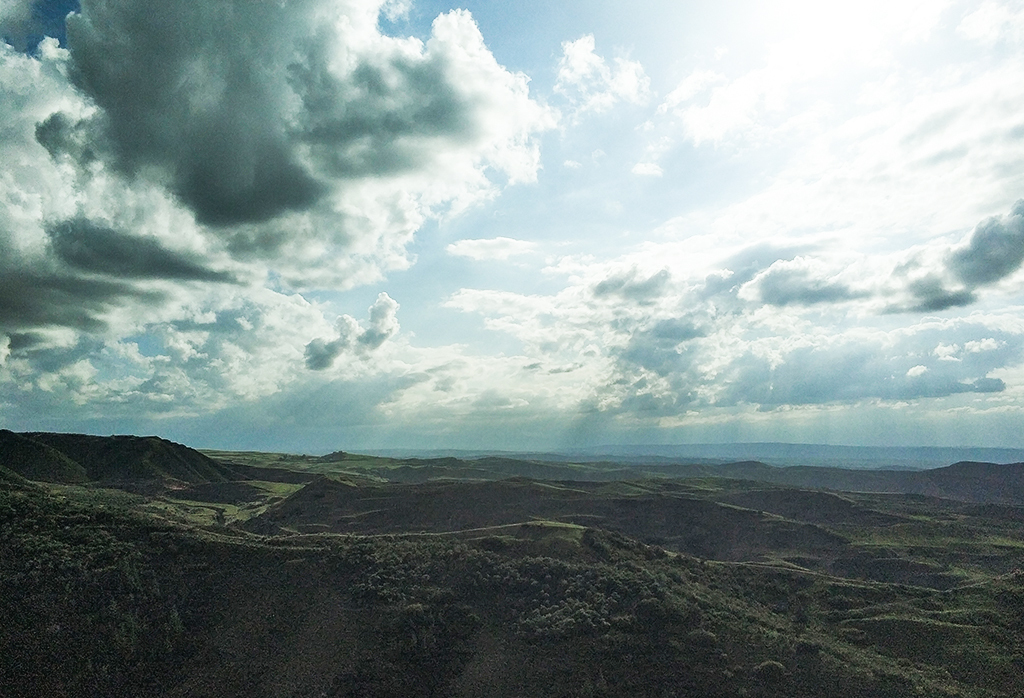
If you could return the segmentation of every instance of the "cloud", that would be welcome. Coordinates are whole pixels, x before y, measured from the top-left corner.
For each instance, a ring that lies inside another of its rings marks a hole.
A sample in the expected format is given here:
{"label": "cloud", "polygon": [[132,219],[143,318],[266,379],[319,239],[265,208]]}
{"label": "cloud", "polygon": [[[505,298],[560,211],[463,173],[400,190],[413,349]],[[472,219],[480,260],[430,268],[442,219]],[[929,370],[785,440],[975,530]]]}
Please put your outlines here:
{"label": "cloud", "polygon": [[668,94],[656,111],[660,114],[664,114],[680,105],[693,99],[713,86],[727,80],[725,76],[710,70],[696,69],[689,75],[674,89]]}
{"label": "cloud", "polygon": [[63,42],[65,35],[64,20],[69,13],[78,10],[80,0],[1,0],[0,5],[0,44],[7,43],[20,52],[35,52],[44,37],[53,37]]}
{"label": "cloud", "polygon": [[934,261],[928,260],[919,252],[894,270],[894,278],[907,278],[905,288],[909,300],[888,305],[889,312],[917,311],[932,312],[970,305],[979,301],[979,290],[999,283],[1019,270],[1024,262],[1024,200],[1018,200],[1007,215],[988,218],[978,223],[964,241],[946,251]]}
{"label": "cloud", "polygon": [[32,31],[32,10],[35,0],[5,0],[0,5],[0,39],[10,44],[19,50],[26,50],[26,35]]}
{"label": "cloud", "polygon": [[[617,360],[628,374],[636,370],[651,372],[661,378],[673,377],[678,378],[689,370],[695,357],[691,341],[706,336],[707,330],[700,321],[692,317],[668,317],[637,326],[630,334],[628,340],[621,350],[614,352]],[[645,388],[649,381],[642,380]]]}
{"label": "cloud", "polygon": [[[308,55],[321,50],[312,3],[296,3],[289,7],[265,5],[243,9],[232,4],[171,0],[155,12],[145,5],[125,0],[93,5],[67,21],[74,82],[102,108],[100,119],[119,169],[130,176],[153,171],[196,215],[199,222],[220,225],[267,220],[289,210],[307,210],[327,193],[326,184],[297,152],[300,142],[316,138],[316,126],[296,120],[309,112],[309,74],[323,67],[323,58]],[[340,89],[329,72],[320,76],[328,85],[318,104],[330,117],[332,92]],[[312,37],[304,55],[294,56],[300,31]],[[353,140],[368,134],[363,129],[353,132]],[[219,31],[229,21],[233,31]]]}
{"label": "cloud", "polygon": [[593,293],[595,297],[615,296],[642,304],[652,302],[660,296],[671,277],[669,270],[663,269],[646,278],[638,278],[639,269],[633,268],[625,272],[621,272],[602,280],[593,286]]}
{"label": "cloud", "polygon": [[526,76],[505,70],[490,54],[470,14],[458,10],[436,18],[428,41],[382,35],[377,25],[381,1],[300,0],[287,5],[173,0],[156,11],[129,0],[89,4],[68,20],[68,52],[46,47],[38,60],[10,55],[5,60],[48,72],[49,82],[8,74],[2,89],[24,95],[36,90],[40,109],[27,113],[21,96],[16,118],[32,125],[32,143],[26,143],[21,158],[53,173],[50,191],[34,191],[31,183],[14,178],[23,194],[63,201],[92,209],[66,211],[56,218],[102,220],[107,227],[132,235],[171,212],[196,251],[229,257],[261,274],[271,264],[278,279],[296,289],[343,288],[380,279],[384,271],[409,267],[405,245],[428,218],[454,214],[476,201],[493,197],[503,185],[534,180],[540,162],[536,134],[554,126],[555,113],[530,98]]}
{"label": "cloud", "polygon": [[[732,244],[760,239],[828,239],[827,244],[882,254],[926,242],[939,232],[974,226],[982,212],[1003,210],[1022,193],[1011,173],[1019,171],[1024,151],[1017,105],[1024,96],[1021,53],[1006,43],[997,52],[964,40],[963,34],[950,31],[971,8],[913,0],[870,11],[832,3],[809,8],[803,4],[773,10],[765,31],[780,40],[734,48],[724,60],[711,50],[696,59],[675,94],[665,98],[643,129],[651,143],[670,137],[675,145],[658,163],[687,162],[695,142],[706,156],[737,166],[715,184],[715,192],[738,192],[745,182],[753,191],[727,203],[693,205],[670,227],[677,235],[696,230]],[[919,51],[931,31],[928,51]]]}
{"label": "cloud", "polygon": [[399,330],[399,324],[397,320],[397,311],[400,305],[385,293],[380,293],[377,299],[369,309],[369,327],[358,336],[356,340],[360,346],[370,350],[376,349]]}
{"label": "cloud", "polygon": [[381,14],[385,16],[388,20],[394,22],[400,19],[407,18],[412,6],[412,0],[385,0],[381,8]]}
{"label": "cloud", "polygon": [[595,52],[595,38],[591,33],[573,41],[562,42],[562,53],[554,91],[570,100],[576,116],[589,112],[601,113],[610,109],[618,103],[645,104],[650,97],[650,80],[639,62],[619,57],[614,60],[614,66],[610,66],[604,59]]}
{"label": "cloud", "polygon": [[860,307],[874,312],[893,313],[930,313],[968,306],[980,302],[983,290],[1013,276],[1024,263],[1024,199],[1016,203],[1007,215],[987,218],[976,225],[963,241],[952,246],[943,241],[910,248],[891,255],[840,254],[826,249],[776,250],[770,246],[754,246],[721,263],[722,270],[706,277],[706,294],[711,295],[737,290],[736,297],[750,303],[763,303],[774,306],[843,304],[857,301]]}
{"label": "cloud", "polygon": [[[913,405],[923,413],[951,405],[1000,405],[1016,399],[1018,374],[1024,362],[1024,330],[1015,307],[987,304],[969,316],[935,320],[935,312],[986,300],[985,289],[1011,278],[1021,266],[1017,253],[1019,204],[1008,215],[984,220],[958,242],[940,239],[885,255],[870,255],[824,243],[755,243],[721,255],[714,237],[647,243],[613,259],[563,258],[546,272],[567,277],[565,287],[551,295],[525,295],[508,292],[462,289],[450,299],[447,306],[482,316],[486,327],[522,341],[519,375],[505,375],[504,395],[520,394],[538,410],[531,396],[574,401],[569,409],[620,425],[684,425],[735,414],[858,409],[857,405]],[[541,382],[558,378],[560,367],[579,365],[574,386]],[[927,316],[900,321],[889,314],[894,308]],[[456,380],[451,396],[469,389]],[[534,389],[518,392],[527,381],[534,381]]]}
{"label": "cloud", "polygon": [[945,398],[966,393],[990,394],[1005,391],[1007,383],[990,373],[1005,366],[1017,365],[1024,356],[1024,333],[1003,334],[1004,349],[968,363],[943,361],[926,350],[938,341],[992,331],[984,326],[965,322],[939,327],[927,322],[911,326],[893,336],[867,328],[841,329],[790,338],[769,327],[743,321],[725,324],[711,323],[707,330],[674,347],[631,339],[625,350],[617,353],[617,379],[602,386],[607,411],[629,413],[642,405],[645,412],[677,416],[688,409],[705,410],[755,405],[760,411],[788,407],[852,404],[865,400],[914,401]]}
{"label": "cloud", "polygon": [[725,404],[754,403],[766,408],[788,405],[824,404],[868,399],[897,400],[935,399],[965,393],[990,393],[1003,391],[1006,386],[1003,380],[986,375],[1006,363],[1019,362],[1024,344],[1019,334],[1012,338],[1013,352],[990,356],[967,365],[933,360],[925,364],[919,359],[931,358],[922,350],[940,338],[985,331],[973,323],[963,322],[940,328],[928,323],[912,326],[892,337],[881,333],[846,332],[832,338],[818,337],[773,357],[751,352],[735,357],[731,368],[734,372],[715,400]]}
{"label": "cloud", "polygon": [[[756,144],[769,140],[781,130],[792,130],[801,136],[808,135],[807,126],[816,120],[815,110],[831,97],[830,87],[846,84],[848,75],[865,68],[890,67],[895,47],[921,41],[931,34],[950,3],[913,0],[897,2],[870,1],[856,5],[840,3],[819,4],[795,3],[775,8],[760,20],[766,23],[763,36],[771,36],[756,67],[732,76],[704,67],[695,68],[667,97],[658,109],[661,114],[673,114],[695,146],[704,142]],[[808,109],[809,113],[799,114],[799,108]]]}
{"label": "cloud", "polygon": [[663,175],[663,169],[657,163],[645,162],[635,164],[631,170],[634,175],[659,177]]}
{"label": "cloud", "polygon": [[812,259],[805,257],[798,257],[792,260],[780,260],[775,262],[766,270],[759,273],[740,289],[739,297],[753,300],[759,300],[770,305],[783,306],[794,304],[807,305],[822,303],[835,303],[865,297],[868,293],[854,290],[845,284],[830,277],[827,271],[821,268]]}
{"label": "cloud", "polygon": [[464,239],[448,245],[445,250],[452,255],[466,257],[478,261],[487,259],[504,260],[512,256],[527,254],[535,250],[536,244],[532,242],[503,237],[488,239]]}
{"label": "cloud", "polygon": [[[17,357],[54,341],[63,346],[73,342],[67,332],[109,334],[136,331],[139,317],[163,318],[162,309],[182,303],[181,282],[221,284],[235,279],[225,268],[223,255],[212,253],[195,234],[194,225],[175,214],[172,203],[151,188],[134,188],[106,174],[80,127],[95,110],[66,80],[68,55],[52,38],[42,42],[35,58],[19,54],[5,46],[0,49],[0,154],[6,168],[0,182],[0,331],[12,337],[12,353]],[[61,145],[67,154],[53,158],[43,145]],[[83,177],[81,168],[94,171]]]}
{"label": "cloud", "polygon": [[937,312],[953,308],[963,307],[974,303],[979,299],[975,293],[966,289],[950,290],[941,278],[934,275],[930,275],[910,281],[905,288],[911,299],[909,303],[893,305],[889,307],[889,312]]}
{"label": "cloud", "polygon": [[111,311],[127,303],[156,306],[165,299],[160,291],[139,289],[127,283],[105,279],[91,279],[22,271],[9,271],[0,275],[0,326],[10,333],[27,333],[50,326],[59,326],[87,332],[103,332],[109,326],[105,316]]}
{"label": "cloud", "polygon": [[[679,202],[683,216],[645,234],[635,216],[592,251],[596,256],[627,239],[647,241],[608,258],[566,257],[522,282],[533,294],[463,288],[444,307],[480,316],[495,343],[414,346],[400,334],[397,303],[383,293],[358,322],[332,291],[375,282],[415,261],[407,248],[417,231],[495,197],[505,186],[538,176],[540,133],[557,125],[556,113],[531,94],[527,77],[499,66],[467,12],[439,16],[425,41],[385,34],[410,6],[403,0],[296,0],[285,5],[234,0],[150,4],[107,0],[88,4],[73,21],[66,52],[47,40],[31,58],[3,46],[0,65],[0,404],[8,415],[189,419],[236,404],[229,416],[269,425],[289,413],[288,429],[347,420],[402,439],[412,422],[444,436],[479,427],[479,433],[569,429],[568,422],[636,426],[690,423],[724,414],[783,413],[913,402],[925,409],[1018,407],[1024,331],[1020,324],[1021,209],[978,223],[985,212],[1008,210],[1021,157],[1019,56],[988,56],[935,73],[884,47],[906,46],[906,2],[885,13],[826,7],[778,19],[807,38],[770,48],[764,61],[743,69],[741,51],[701,63],[626,140],[574,145],[555,160],[569,169],[615,170],[631,184],[609,198],[610,182],[565,197],[600,197],[593,211],[620,209],[646,218],[666,209],[641,205],[639,176],[692,175],[694,158],[709,166]],[[584,117],[651,101],[650,81],[638,61],[600,57],[592,35],[563,45],[554,95],[570,128]],[[505,229],[506,237],[454,240],[446,252],[473,260],[505,260],[540,249]],[[960,32],[991,46],[1017,40],[1001,9],[990,23],[963,20]],[[676,148],[683,140],[718,143],[718,149]]]}
{"label": "cloud", "polygon": [[70,219],[50,225],[46,230],[56,257],[69,266],[84,272],[118,278],[152,278],[216,282],[232,281],[231,275],[206,268],[197,258],[166,249],[158,240],[125,234],[85,219]]}
{"label": "cloud", "polygon": [[993,44],[1003,39],[1019,41],[1024,37],[1024,10],[1018,6],[990,1],[986,1],[975,11],[963,17],[957,27],[957,31],[970,39],[989,44]]}
{"label": "cloud", "polygon": [[[53,415],[90,419],[99,415],[106,419],[183,416],[216,411],[233,402],[253,400],[271,395],[302,378],[304,345],[313,337],[331,332],[320,310],[298,296],[254,288],[241,296],[234,285],[211,285],[207,294],[185,298],[184,308],[170,313],[165,299],[151,305],[137,304],[130,306],[140,317],[115,314],[108,323],[117,333],[95,330],[81,334],[47,328],[10,333],[11,354],[0,373],[0,402],[17,406],[16,413],[50,419]],[[347,374],[355,378],[367,372],[357,365]]]}
{"label": "cloud", "polygon": [[987,219],[976,226],[966,243],[955,249],[947,260],[948,267],[967,287],[974,288],[995,283],[1018,270],[1024,260],[1024,200],[1019,200],[1005,217]]}
{"label": "cloud", "polygon": [[[74,82],[102,109],[95,119],[107,137],[116,166],[127,176],[154,178],[165,183],[202,223],[217,226],[266,221],[289,212],[307,211],[328,200],[351,178],[393,175],[424,168],[449,147],[491,146],[486,136],[523,141],[533,129],[542,128],[545,116],[525,98],[525,83],[494,63],[468,13],[456,12],[437,18],[428,44],[385,37],[375,28],[380,2],[337,2],[306,0],[285,5],[171,0],[156,12],[143,4],[122,0],[91,5],[67,21]],[[489,133],[483,122],[498,104],[512,107],[512,118],[500,118],[503,133]],[[332,12],[346,21],[329,21]],[[232,31],[219,31],[228,22]]]}
{"label": "cloud", "polygon": [[162,288],[140,288],[132,280],[84,274],[62,262],[53,250],[52,240],[46,229],[50,222],[74,219],[77,194],[66,186],[66,173],[36,141],[37,125],[57,109],[82,115],[88,108],[65,81],[64,72],[67,55],[51,40],[41,43],[38,58],[29,58],[2,44],[0,53],[0,158],[4,163],[4,174],[0,179],[0,332],[11,336],[11,352],[17,356],[24,347],[37,345],[55,326],[93,332],[105,331],[112,311],[132,303],[148,309],[162,301]]}
{"label": "cloud", "polygon": [[[585,259],[565,260],[549,271],[568,274],[566,287],[551,296],[464,289],[452,297],[448,306],[481,315],[487,328],[513,336],[523,342],[520,376],[506,376],[508,394],[541,371],[552,380],[558,367],[580,364],[573,389],[556,384],[534,388],[531,394],[573,396],[575,410],[625,425],[688,424],[693,418],[753,411],[847,408],[869,401],[884,403],[945,401],[968,395],[997,397],[1014,388],[1007,376],[1024,362],[1024,328],[1012,307],[1000,313],[939,321],[927,318],[900,325],[872,310],[884,309],[885,292],[874,284],[887,276],[883,267],[857,262],[845,268],[827,265],[804,250],[760,245],[741,250],[721,262],[694,266],[691,271],[651,271],[649,265],[688,257],[667,243],[647,245],[624,257],[603,262]],[[707,269],[721,266],[723,283],[709,291]]]}
{"label": "cloud", "polygon": [[337,337],[332,340],[321,338],[313,339],[305,348],[305,364],[308,369],[318,371],[329,369],[338,357],[348,350],[365,353],[376,349],[400,330],[397,315],[399,304],[385,293],[381,293],[369,310],[369,326],[364,330],[355,319],[347,315],[339,317],[336,325]]}
{"label": "cloud", "polygon": [[[5,343],[0,400],[60,411],[61,400],[88,408],[159,413],[216,410],[228,400],[265,397],[305,374],[305,365],[323,369],[344,349],[366,359],[398,332],[397,303],[382,294],[364,325],[330,324],[298,291],[343,289],[380,280],[386,271],[411,265],[406,246],[428,219],[452,216],[512,184],[533,180],[539,167],[538,134],[555,125],[555,113],[530,97],[527,77],[499,66],[467,11],[438,16],[426,41],[381,34],[379,12],[398,17],[409,5],[368,0],[300,0],[286,4],[173,0],[156,8],[125,0],[88,3],[68,21],[67,50],[48,38],[31,57],[0,44],[0,315],[0,335]],[[345,365],[344,375],[357,378],[389,369],[382,363],[362,361]]]}

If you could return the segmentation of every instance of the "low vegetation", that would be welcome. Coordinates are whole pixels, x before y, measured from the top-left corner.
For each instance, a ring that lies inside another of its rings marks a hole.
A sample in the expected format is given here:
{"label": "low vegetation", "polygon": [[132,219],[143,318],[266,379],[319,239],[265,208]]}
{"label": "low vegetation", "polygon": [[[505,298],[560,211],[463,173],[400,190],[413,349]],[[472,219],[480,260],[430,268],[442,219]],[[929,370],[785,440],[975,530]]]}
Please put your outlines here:
{"label": "low vegetation", "polygon": [[[0,684],[9,696],[695,696],[1006,697],[1018,695],[1024,662],[1024,578],[1019,569],[1024,512],[1014,506],[888,494],[821,492],[733,479],[598,481],[539,481],[521,477],[386,482],[382,472],[403,466],[339,454],[318,461],[264,454],[208,454],[217,466],[186,481],[166,476],[161,487],[28,481],[25,462],[0,462]],[[150,461],[145,476],[170,467]]]}

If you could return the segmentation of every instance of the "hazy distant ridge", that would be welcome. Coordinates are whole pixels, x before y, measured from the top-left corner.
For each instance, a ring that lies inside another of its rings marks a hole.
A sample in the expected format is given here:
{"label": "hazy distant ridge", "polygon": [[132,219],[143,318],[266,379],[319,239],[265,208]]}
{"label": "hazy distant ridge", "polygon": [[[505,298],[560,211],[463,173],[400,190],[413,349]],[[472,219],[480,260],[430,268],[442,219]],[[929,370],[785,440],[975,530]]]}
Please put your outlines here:
{"label": "hazy distant ridge", "polygon": [[755,460],[777,466],[803,465],[868,469],[937,468],[964,461],[1003,463],[1024,462],[1024,449],[969,447],[898,447],[846,446],[765,442],[755,443],[653,445],[610,445],[545,452],[508,452],[488,450],[431,450],[393,449],[371,450],[364,452],[382,456],[431,458],[449,456],[463,458],[475,458],[491,455],[542,460],[591,462],[606,460],[627,463],[686,462],[723,463],[747,460]]}

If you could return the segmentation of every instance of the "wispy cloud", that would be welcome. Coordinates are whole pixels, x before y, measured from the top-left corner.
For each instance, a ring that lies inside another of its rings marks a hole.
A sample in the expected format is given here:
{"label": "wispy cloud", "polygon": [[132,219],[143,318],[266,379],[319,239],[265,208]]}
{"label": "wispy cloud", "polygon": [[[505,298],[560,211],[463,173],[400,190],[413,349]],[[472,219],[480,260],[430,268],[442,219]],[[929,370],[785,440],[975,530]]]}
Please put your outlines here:
{"label": "wispy cloud", "polygon": [[488,239],[470,239],[460,240],[447,246],[446,250],[450,255],[465,257],[479,261],[487,259],[504,260],[512,257],[531,253],[537,249],[537,245],[532,242],[504,237],[499,237]]}

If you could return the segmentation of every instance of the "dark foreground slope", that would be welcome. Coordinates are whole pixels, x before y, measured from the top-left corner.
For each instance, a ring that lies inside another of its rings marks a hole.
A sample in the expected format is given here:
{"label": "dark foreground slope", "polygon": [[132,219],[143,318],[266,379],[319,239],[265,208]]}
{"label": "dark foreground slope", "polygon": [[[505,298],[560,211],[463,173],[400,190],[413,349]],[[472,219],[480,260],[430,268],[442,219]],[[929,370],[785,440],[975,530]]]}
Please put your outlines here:
{"label": "dark foreground slope", "polygon": [[514,526],[470,536],[298,536],[265,539],[223,527],[190,527],[141,513],[145,499],[123,493],[67,487],[51,490],[0,488],[0,682],[7,696],[796,696],[892,697],[913,696],[1015,696],[1024,664],[1024,590],[1019,573],[948,592],[846,580],[782,569],[710,562],[672,554],[599,529],[550,523]]}
{"label": "dark foreground slope", "polygon": [[4,467],[10,471],[31,479],[50,482],[83,483],[89,480],[88,472],[79,464],[59,450],[39,441],[5,430],[0,430],[0,467]]}
{"label": "dark foreground slope", "polygon": [[45,482],[78,484],[95,483],[132,490],[143,488],[151,491],[165,487],[179,487],[192,484],[220,483],[258,479],[266,480],[307,481],[311,478],[281,470],[266,470],[241,464],[215,460],[189,447],[154,436],[144,437],[128,435],[106,436],[36,432],[22,433],[0,430],[0,465],[27,478]]}
{"label": "dark foreground slope", "polygon": [[229,468],[188,447],[156,437],[118,436],[104,437],[78,434],[32,433],[17,434],[3,429],[0,433],[0,464],[28,478],[44,481],[70,483],[98,482],[113,484],[157,481],[190,483],[234,480],[238,476]]}

